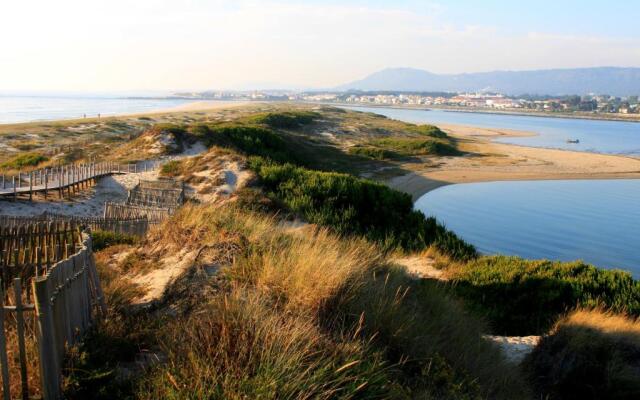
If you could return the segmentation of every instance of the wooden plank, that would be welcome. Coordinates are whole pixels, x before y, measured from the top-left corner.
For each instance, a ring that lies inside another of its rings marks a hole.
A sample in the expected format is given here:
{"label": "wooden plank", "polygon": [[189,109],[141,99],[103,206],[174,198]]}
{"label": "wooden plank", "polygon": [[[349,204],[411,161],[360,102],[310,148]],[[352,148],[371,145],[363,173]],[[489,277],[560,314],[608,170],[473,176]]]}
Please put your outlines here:
{"label": "wooden plank", "polygon": [[43,278],[35,279],[32,283],[36,301],[36,313],[38,320],[37,326],[41,382],[41,386],[44,400],[54,399],[58,399],[60,395],[60,382],[61,376],[59,356],[56,350],[56,343],[55,330],[53,320],[53,313],[50,301],[51,295],[49,288],[49,279]]}
{"label": "wooden plank", "polygon": [[17,328],[19,355],[22,400],[29,400],[28,380],[25,343],[24,320],[22,305],[22,287],[20,278],[15,278],[13,282],[14,284],[14,290],[16,310]]}
{"label": "wooden plank", "polygon": [[5,331],[5,327],[4,292],[2,285],[0,281],[0,358],[2,379],[3,395],[3,400],[10,400],[11,396],[10,393],[10,379],[8,361],[6,340]]}

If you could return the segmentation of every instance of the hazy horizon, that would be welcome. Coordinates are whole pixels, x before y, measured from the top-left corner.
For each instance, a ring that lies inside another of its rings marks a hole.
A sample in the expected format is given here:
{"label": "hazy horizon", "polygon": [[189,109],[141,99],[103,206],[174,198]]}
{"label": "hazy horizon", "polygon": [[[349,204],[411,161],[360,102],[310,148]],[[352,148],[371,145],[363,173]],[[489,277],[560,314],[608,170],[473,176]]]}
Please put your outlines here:
{"label": "hazy horizon", "polygon": [[1,6],[0,33],[5,38],[0,55],[0,92],[154,92],[263,89],[316,89],[329,88],[362,78],[381,69],[400,67],[417,68],[440,74],[468,73],[501,70],[526,70],[607,66],[640,67],[640,33],[635,27],[640,4],[603,4],[593,1],[537,2],[535,7],[501,1],[487,1],[479,9],[469,0],[450,1],[307,1],[273,0],[259,1],[195,0],[180,2],[142,0],[134,2],[61,0],[57,2],[36,1],[8,3]]}

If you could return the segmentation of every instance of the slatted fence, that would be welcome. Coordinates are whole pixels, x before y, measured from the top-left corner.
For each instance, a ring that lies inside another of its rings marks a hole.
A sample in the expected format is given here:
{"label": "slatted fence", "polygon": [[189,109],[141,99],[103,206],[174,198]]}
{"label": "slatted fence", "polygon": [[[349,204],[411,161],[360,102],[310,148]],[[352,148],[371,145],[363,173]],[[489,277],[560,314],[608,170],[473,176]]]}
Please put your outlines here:
{"label": "slatted fence", "polygon": [[145,206],[174,209],[180,207],[184,202],[185,198],[184,185],[181,181],[166,178],[155,181],[141,180],[134,188],[129,191],[126,203],[132,205]]}
{"label": "slatted fence", "polygon": [[10,216],[0,215],[0,227],[13,227],[26,226],[42,222],[69,222],[81,227],[88,228],[92,231],[108,231],[116,233],[136,236],[141,237],[145,235],[149,227],[149,222],[146,217],[126,218],[83,217],[51,213],[47,212],[37,216]]}
{"label": "slatted fence", "polygon": [[32,394],[37,395],[42,394],[45,399],[58,399],[61,395],[61,381],[65,349],[78,341],[89,326],[97,308],[106,313],[104,301],[93,257],[90,231],[83,231],[77,223],[70,221],[38,221],[25,224],[13,219],[10,226],[3,226],[0,231],[2,277],[0,289],[0,369],[2,380],[2,397],[6,400],[16,396],[26,399]]}
{"label": "slatted fence", "polygon": [[171,208],[152,207],[106,202],[104,212],[104,218],[109,219],[113,219],[118,218],[122,219],[133,218],[146,218],[149,224],[158,224],[166,219],[175,212],[175,209]]}

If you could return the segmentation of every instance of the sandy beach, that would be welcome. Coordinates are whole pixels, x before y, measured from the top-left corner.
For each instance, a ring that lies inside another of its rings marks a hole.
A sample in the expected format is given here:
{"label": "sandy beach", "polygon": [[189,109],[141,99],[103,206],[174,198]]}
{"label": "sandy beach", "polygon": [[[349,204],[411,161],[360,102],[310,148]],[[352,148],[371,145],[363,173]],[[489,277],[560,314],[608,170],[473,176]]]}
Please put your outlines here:
{"label": "sandy beach", "polygon": [[387,182],[391,187],[411,194],[414,200],[429,191],[448,184],[478,182],[517,180],[602,179],[611,179],[640,178],[640,159],[632,157],[519,146],[492,142],[492,138],[503,136],[530,136],[536,133],[498,129],[489,129],[464,126],[439,124],[441,128],[458,140],[460,148],[468,154],[462,157],[440,157],[432,164],[404,164],[402,168],[411,172],[391,179]]}

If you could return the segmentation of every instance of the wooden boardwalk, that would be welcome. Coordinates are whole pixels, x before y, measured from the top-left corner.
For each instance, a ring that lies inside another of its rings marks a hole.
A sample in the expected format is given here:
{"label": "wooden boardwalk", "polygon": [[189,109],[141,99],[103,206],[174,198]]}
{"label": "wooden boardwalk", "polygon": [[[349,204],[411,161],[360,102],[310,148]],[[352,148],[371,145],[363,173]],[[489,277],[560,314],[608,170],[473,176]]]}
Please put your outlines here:
{"label": "wooden boardwalk", "polygon": [[87,164],[76,164],[51,167],[26,173],[20,173],[10,177],[0,174],[0,198],[11,198],[16,199],[20,196],[27,196],[32,201],[34,194],[42,194],[45,198],[53,193],[62,198],[66,195],[70,196],[77,191],[87,187],[99,178],[110,175],[140,172],[153,168],[155,164],[146,162],[141,164],[119,164],[112,162],[100,162]]}

